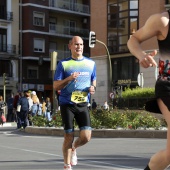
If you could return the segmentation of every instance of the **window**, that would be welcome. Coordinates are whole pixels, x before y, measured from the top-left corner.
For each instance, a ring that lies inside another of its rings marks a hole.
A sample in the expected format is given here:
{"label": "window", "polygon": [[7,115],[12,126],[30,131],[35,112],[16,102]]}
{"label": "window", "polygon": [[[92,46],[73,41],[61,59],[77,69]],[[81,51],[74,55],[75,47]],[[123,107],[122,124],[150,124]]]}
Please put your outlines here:
{"label": "window", "polygon": [[165,0],[165,4],[170,4],[170,0]]}
{"label": "window", "polygon": [[49,47],[49,52],[52,52],[57,50],[57,43],[55,42],[50,42]]}
{"label": "window", "polygon": [[34,52],[45,52],[45,40],[43,39],[34,39]]}
{"label": "window", "polygon": [[108,4],[108,39],[107,44],[111,55],[118,53],[125,53],[129,51],[129,50],[127,47],[127,42],[131,34],[137,30],[138,26],[138,0],[110,0]]}
{"label": "window", "polygon": [[33,15],[33,25],[40,26],[44,26],[45,24],[45,14],[44,13],[34,12]]}
{"label": "window", "polygon": [[56,23],[56,18],[50,18],[49,24],[50,28],[49,26],[50,31],[56,31],[56,25],[57,21]]}
{"label": "window", "polygon": [[30,66],[29,68],[28,66],[27,75],[28,79],[38,79],[38,67],[34,67]]}
{"label": "window", "polygon": [[135,81],[136,81],[138,73],[139,73],[139,65],[138,60],[134,57],[133,56],[131,57],[116,58],[112,60],[112,64],[113,80],[132,79],[130,80]]}
{"label": "window", "polygon": [[13,68],[11,63],[10,60],[1,60],[0,63],[0,77],[4,76],[3,75],[3,73],[7,73],[9,77],[12,77],[12,68]]}
{"label": "window", "polygon": [[7,30],[5,29],[0,29],[0,52],[7,52]]}
{"label": "window", "polygon": [[66,34],[70,34],[75,35],[76,31],[76,22],[71,20],[65,20],[63,21],[64,25],[64,33]]}

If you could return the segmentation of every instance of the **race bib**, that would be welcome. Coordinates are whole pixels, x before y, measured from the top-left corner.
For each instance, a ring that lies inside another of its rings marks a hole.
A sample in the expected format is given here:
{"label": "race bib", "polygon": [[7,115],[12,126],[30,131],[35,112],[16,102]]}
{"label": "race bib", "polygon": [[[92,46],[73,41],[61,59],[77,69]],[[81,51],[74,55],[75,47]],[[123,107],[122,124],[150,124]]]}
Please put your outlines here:
{"label": "race bib", "polygon": [[87,97],[88,93],[87,92],[75,91],[73,93],[72,91],[71,100],[72,102],[76,103],[80,103],[87,102]]}

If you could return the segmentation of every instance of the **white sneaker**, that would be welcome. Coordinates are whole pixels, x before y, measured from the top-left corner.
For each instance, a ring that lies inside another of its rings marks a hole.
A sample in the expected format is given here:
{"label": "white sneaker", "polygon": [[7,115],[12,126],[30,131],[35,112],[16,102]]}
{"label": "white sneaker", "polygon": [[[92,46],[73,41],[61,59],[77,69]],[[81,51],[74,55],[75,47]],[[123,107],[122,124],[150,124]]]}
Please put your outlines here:
{"label": "white sneaker", "polygon": [[64,165],[64,170],[72,170],[72,169],[71,165]]}
{"label": "white sneaker", "polygon": [[78,160],[77,162],[76,148],[74,151],[72,149],[71,158],[71,163],[69,164],[73,165],[77,165]]}

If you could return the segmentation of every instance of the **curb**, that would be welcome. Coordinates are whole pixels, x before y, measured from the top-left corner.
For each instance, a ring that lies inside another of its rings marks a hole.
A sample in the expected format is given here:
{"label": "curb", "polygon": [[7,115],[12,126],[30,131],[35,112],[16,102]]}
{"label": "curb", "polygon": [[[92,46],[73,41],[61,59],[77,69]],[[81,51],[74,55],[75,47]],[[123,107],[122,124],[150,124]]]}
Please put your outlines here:
{"label": "curb", "polygon": [[[166,139],[167,137],[167,130],[118,130],[106,129],[102,129],[100,130],[96,129],[92,131],[92,137],[109,138],[157,138]],[[28,126],[25,130],[26,133],[37,134],[43,135],[58,136],[64,136],[64,130],[60,128],[48,127],[35,127]],[[78,137],[79,135],[79,130],[75,130],[75,137]]]}
{"label": "curb", "polygon": [[17,126],[15,122],[7,122],[3,124],[4,125],[0,127],[10,127]]}

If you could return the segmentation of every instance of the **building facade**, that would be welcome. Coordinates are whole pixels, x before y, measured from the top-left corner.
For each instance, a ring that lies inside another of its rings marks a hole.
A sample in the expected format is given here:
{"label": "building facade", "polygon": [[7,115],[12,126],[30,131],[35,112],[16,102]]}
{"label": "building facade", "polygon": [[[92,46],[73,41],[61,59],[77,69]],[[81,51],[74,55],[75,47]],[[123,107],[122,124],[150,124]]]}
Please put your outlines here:
{"label": "building facade", "polygon": [[[97,93],[93,96],[98,104],[103,104],[105,100],[111,101],[110,94],[116,89],[120,97],[121,96],[121,92],[124,88],[129,87],[133,88],[139,85],[137,79],[139,73],[143,73],[144,81],[144,87],[154,87],[155,81],[155,68],[144,69],[140,68],[139,61],[133,56],[129,52],[127,46],[127,42],[131,35],[138,29],[143,26],[145,22],[151,14],[158,13],[164,11],[169,1],[157,0],[147,0],[147,2],[142,0],[104,0],[100,3],[96,0],[91,0],[91,30],[96,32],[96,38],[106,44],[108,48],[109,54],[107,52],[106,48],[100,43],[96,42],[95,47],[91,51],[91,57],[96,61],[97,67]],[[157,44],[154,38],[143,43],[143,49],[147,52],[158,48]],[[158,54],[156,58],[160,57],[158,52]],[[154,6],[154,9],[149,7]]]}
{"label": "building facade", "polygon": [[13,90],[18,88],[18,76],[19,46],[19,0],[14,0],[16,1],[10,0],[1,0],[0,3],[0,95],[3,95],[4,86],[3,85],[3,73],[7,74],[9,78],[9,84],[7,84],[6,93],[10,94]]}
{"label": "building facade", "polygon": [[[77,35],[81,36],[84,40],[85,44],[88,44],[88,40],[90,24],[90,7],[89,0],[45,0],[41,1],[37,0],[22,0],[21,10],[22,12],[22,24],[20,30],[22,33],[22,64],[21,66],[23,71],[19,73],[21,78],[22,89],[25,90],[29,89],[37,91],[39,98],[48,96],[52,97],[53,85],[53,75],[50,69],[50,56],[51,52],[56,51],[58,60],[65,58],[70,56],[70,52],[68,48],[68,43],[72,36]],[[89,47],[83,52],[89,57]]]}
{"label": "building facade", "polygon": [[[50,68],[51,60],[51,52],[56,51],[58,60],[68,57],[71,53],[68,49],[68,43],[72,36],[77,35],[81,36],[84,40],[84,55],[95,60],[97,67],[97,93],[93,96],[96,100],[100,105],[105,101],[110,99],[109,94],[118,86],[118,91],[126,87],[134,87],[138,86],[137,79],[138,74],[142,72],[144,76],[144,87],[154,87],[155,80],[155,68],[144,69],[140,68],[138,60],[128,52],[127,42],[130,37],[138,28],[142,27],[149,16],[155,13],[164,11],[170,4],[169,0],[147,0],[147,4],[145,0],[55,0],[1,0],[0,3],[0,94],[3,94],[3,73],[7,73],[10,79],[6,89],[7,93],[15,92],[18,90],[35,90],[40,98],[47,97],[52,97],[52,93],[53,73]],[[143,44],[143,48],[147,52],[158,48],[154,37]],[[97,42],[94,48],[90,49],[88,44],[90,30],[96,33]],[[160,56],[158,52],[157,58]],[[149,7],[154,6],[154,8]]]}

